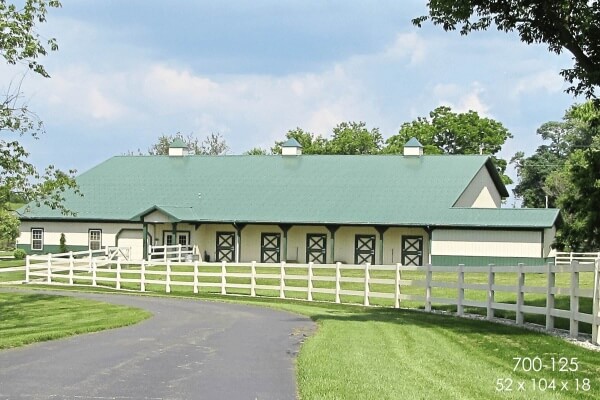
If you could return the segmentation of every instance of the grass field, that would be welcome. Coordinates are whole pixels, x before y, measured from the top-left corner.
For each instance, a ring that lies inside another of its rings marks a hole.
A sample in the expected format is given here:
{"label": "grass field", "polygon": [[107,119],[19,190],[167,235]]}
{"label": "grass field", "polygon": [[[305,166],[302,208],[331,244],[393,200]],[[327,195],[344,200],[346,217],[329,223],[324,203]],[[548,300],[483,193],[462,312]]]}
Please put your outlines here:
{"label": "grass field", "polygon": [[20,346],[35,342],[50,340],[78,334],[87,333],[129,325],[136,323],[150,317],[150,313],[143,310],[93,301],[62,296],[54,296],[39,294],[23,294],[16,292],[0,293],[0,349]]}

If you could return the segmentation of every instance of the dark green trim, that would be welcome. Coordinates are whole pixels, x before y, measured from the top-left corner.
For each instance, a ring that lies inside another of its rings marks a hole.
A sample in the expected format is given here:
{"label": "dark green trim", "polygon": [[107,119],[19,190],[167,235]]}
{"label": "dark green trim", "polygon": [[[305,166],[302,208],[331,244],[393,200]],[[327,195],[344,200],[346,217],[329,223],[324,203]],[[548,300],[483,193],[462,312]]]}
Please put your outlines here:
{"label": "dark green trim", "polygon": [[437,266],[457,266],[462,263],[466,266],[486,266],[490,264],[501,266],[515,266],[521,263],[527,266],[542,266],[549,262],[553,261],[552,259],[519,257],[504,257],[470,256],[459,256],[437,255],[432,255],[432,265]]}
{"label": "dark green trim", "polygon": [[147,260],[148,254],[148,242],[147,238],[148,234],[148,224],[144,222],[142,225],[142,230],[143,250],[143,254],[142,258],[143,260]]}
{"label": "dark green trim", "polygon": [[[52,253],[52,254],[56,254],[60,253],[60,245],[49,245],[45,244],[42,250],[32,250],[30,244],[18,244],[16,248],[23,249],[28,255],[36,255]],[[67,251],[71,251],[76,252],[89,250],[87,246],[75,245],[66,245]]]}

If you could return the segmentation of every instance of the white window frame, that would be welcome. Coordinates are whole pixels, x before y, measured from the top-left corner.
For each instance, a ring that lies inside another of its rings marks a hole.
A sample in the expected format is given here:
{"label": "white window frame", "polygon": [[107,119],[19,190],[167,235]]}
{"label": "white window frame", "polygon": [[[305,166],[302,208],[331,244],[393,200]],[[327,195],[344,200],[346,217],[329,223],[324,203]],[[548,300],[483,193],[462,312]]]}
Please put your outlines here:
{"label": "white window frame", "polygon": [[[102,249],[102,230],[100,229],[89,229],[88,234],[88,248],[91,250],[98,250]],[[94,239],[93,240],[92,235],[96,233],[98,234],[98,239]],[[94,248],[92,247],[92,243],[96,243],[98,244],[98,248]]]}
{"label": "white window frame", "polygon": [[[40,251],[42,251],[44,246],[44,229],[42,228],[32,228],[31,231],[31,250]],[[39,233],[40,238],[35,238],[37,232],[38,233]],[[36,247],[36,242],[39,242],[39,247]]]}
{"label": "white window frame", "polygon": [[189,232],[181,231],[177,231],[174,236],[172,231],[164,231],[163,240],[164,245],[167,245],[167,243],[169,236],[172,240],[172,243],[168,246],[175,246],[179,244],[180,244],[180,242],[181,238],[185,238],[186,244],[182,244],[183,247],[190,246],[190,234]]}

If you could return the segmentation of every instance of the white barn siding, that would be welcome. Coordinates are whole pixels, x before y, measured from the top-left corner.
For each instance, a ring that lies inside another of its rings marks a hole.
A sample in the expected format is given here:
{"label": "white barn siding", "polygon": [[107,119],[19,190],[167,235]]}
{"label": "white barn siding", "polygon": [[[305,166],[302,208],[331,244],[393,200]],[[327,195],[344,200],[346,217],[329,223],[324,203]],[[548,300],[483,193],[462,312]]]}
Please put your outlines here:
{"label": "white barn siding", "polygon": [[501,207],[502,198],[495,185],[486,167],[483,166],[461,195],[454,205],[454,207],[481,208],[497,208]]}
{"label": "white barn siding", "polygon": [[432,234],[432,255],[461,256],[467,255],[472,256],[497,257],[520,257],[537,258],[541,257],[542,251],[542,235],[540,231],[502,231],[480,230],[457,230],[435,229]]}
{"label": "white barn siding", "polygon": [[142,230],[141,224],[131,224],[96,222],[74,222],[22,221],[20,228],[20,235],[16,243],[29,247],[31,244],[31,228],[40,228],[44,229],[44,246],[58,246],[60,243],[60,236],[64,232],[67,246],[83,246],[88,247],[89,233],[89,229],[100,229],[102,232],[102,246],[116,246],[116,236],[122,228]]}

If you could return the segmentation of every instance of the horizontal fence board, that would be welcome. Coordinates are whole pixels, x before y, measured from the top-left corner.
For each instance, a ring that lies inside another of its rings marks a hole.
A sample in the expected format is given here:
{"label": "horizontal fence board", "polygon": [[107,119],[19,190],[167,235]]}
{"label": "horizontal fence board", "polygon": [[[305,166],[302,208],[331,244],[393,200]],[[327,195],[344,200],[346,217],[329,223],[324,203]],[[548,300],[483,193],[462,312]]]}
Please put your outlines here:
{"label": "horizontal fence board", "polygon": [[[340,295],[344,295],[359,296],[364,296],[364,291],[350,290],[340,290]],[[335,293],[335,290],[333,290],[332,293]]]}
{"label": "horizontal fence board", "polygon": [[488,284],[476,283],[464,283],[463,286],[464,289],[471,290],[483,290],[487,291],[489,287],[488,288]]}
{"label": "horizontal fence board", "polygon": [[550,312],[551,316],[562,318],[570,318],[571,314],[571,310],[553,309]]}
{"label": "horizontal fence board", "polygon": [[374,292],[369,292],[369,298],[373,299],[375,298],[390,299],[394,299],[395,297],[394,293]]}
{"label": "horizontal fence board", "polygon": [[546,315],[547,310],[546,307],[542,307],[526,305],[522,305],[521,308],[522,312],[531,314]]}
{"label": "horizontal fence board", "polygon": [[394,279],[384,278],[370,278],[369,281],[369,283],[374,284],[393,285],[395,285],[395,281]]}
{"label": "horizontal fence board", "polygon": [[458,283],[454,282],[449,282],[439,281],[433,280],[430,285],[433,288],[450,288],[454,289],[458,288]]}
{"label": "horizontal fence board", "polygon": [[452,299],[440,297],[431,297],[430,299],[431,303],[440,304],[453,305],[457,305],[457,301],[456,299]]}
{"label": "horizontal fence board", "polygon": [[517,311],[517,307],[516,304],[501,303],[493,302],[492,304],[492,308],[496,310],[513,311]]}
{"label": "horizontal fence board", "polygon": [[545,287],[525,286],[524,287],[523,285],[522,290],[524,293],[528,293],[535,294],[533,293],[542,294],[546,294],[547,290],[547,288]]}
{"label": "horizontal fence board", "polygon": [[466,306],[482,308],[486,308],[487,306],[487,302],[473,300],[467,299],[463,299],[463,305]]}
{"label": "horizontal fence board", "polygon": [[509,292],[516,292],[518,291],[518,287],[517,286],[501,285],[497,285],[496,284],[492,285],[492,291]]}

